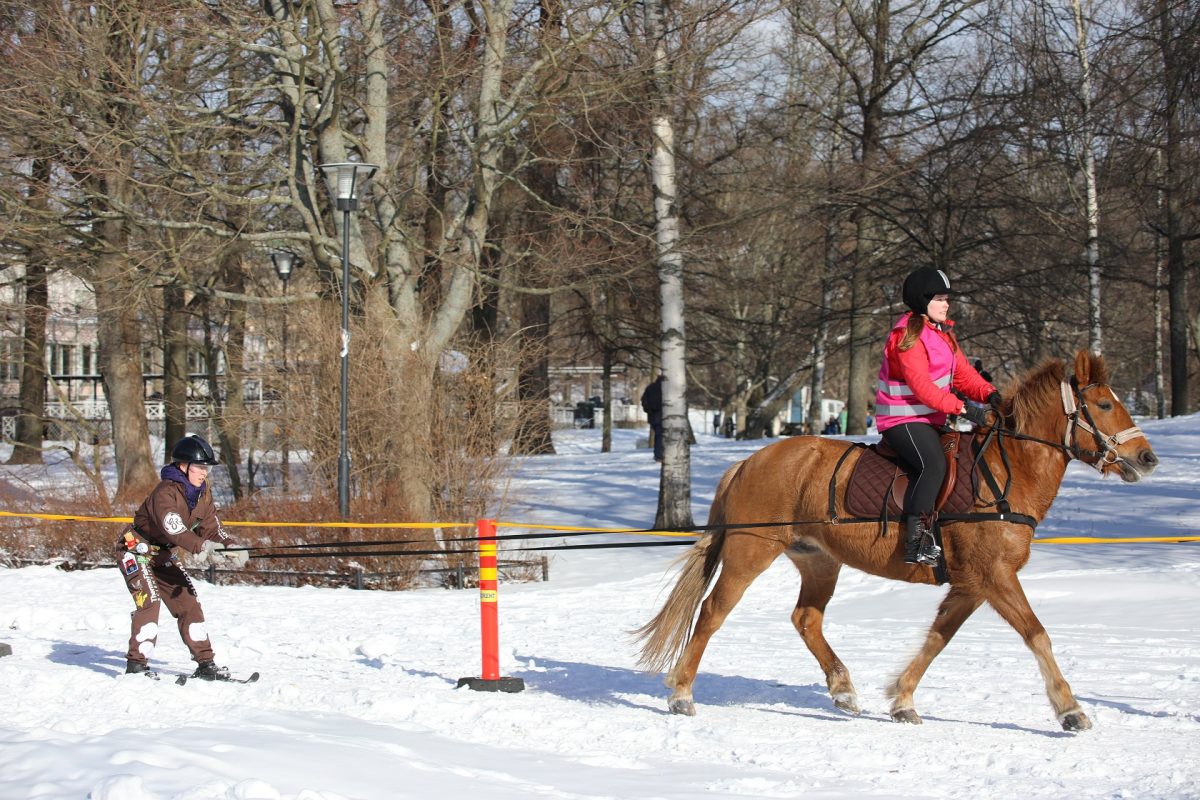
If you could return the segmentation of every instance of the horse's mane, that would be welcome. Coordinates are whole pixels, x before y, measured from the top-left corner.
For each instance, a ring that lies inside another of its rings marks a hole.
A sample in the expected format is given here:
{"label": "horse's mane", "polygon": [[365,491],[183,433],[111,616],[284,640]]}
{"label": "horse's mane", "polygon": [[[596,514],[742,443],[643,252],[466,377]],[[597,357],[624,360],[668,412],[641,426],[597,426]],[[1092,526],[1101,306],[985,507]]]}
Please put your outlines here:
{"label": "horse's mane", "polygon": [[1016,380],[1015,385],[1010,394],[1010,399],[1015,431],[1027,431],[1043,413],[1047,405],[1061,403],[1060,386],[1065,377],[1065,363],[1060,359],[1048,359]]}
{"label": "horse's mane", "polygon": [[[1027,431],[1036,421],[1047,406],[1061,408],[1061,384],[1066,378],[1066,365],[1062,359],[1051,358],[1045,361],[1016,380],[1009,394],[1008,401],[1017,431]],[[1076,357],[1075,368],[1081,383],[1108,383],[1108,370],[1102,358],[1082,351]]]}

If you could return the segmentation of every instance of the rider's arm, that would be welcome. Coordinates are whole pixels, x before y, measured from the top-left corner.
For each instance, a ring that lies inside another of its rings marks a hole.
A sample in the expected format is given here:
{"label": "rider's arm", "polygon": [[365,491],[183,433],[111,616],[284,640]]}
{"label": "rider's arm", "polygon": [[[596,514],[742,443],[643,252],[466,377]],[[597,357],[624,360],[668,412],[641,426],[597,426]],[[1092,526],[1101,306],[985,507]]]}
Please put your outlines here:
{"label": "rider's arm", "polygon": [[985,403],[993,392],[997,391],[995,387],[981,376],[968,361],[960,349],[955,350],[955,365],[953,387],[969,398],[978,402]]}

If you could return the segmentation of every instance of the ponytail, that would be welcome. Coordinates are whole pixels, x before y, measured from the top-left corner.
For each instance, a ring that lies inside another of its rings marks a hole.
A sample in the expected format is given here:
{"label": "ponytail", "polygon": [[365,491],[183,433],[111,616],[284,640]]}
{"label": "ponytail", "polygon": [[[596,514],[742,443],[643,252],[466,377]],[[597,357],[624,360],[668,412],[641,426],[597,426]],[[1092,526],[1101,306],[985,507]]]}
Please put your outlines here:
{"label": "ponytail", "polygon": [[899,352],[905,352],[913,347],[917,342],[925,324],[925,319],[922,314],[912,313],[906,325],[904,334],[898,346]]}
{"label": "ponytail", "polygon": [[[917,342],[926,323],[924,315],[913,313],[906,324],[904,334],[898,346],[899,352],[905,352],[913,347]],[[953,331],[948,328],[944,330],[949,340],[952,352],[956,352],[960,349]]]}

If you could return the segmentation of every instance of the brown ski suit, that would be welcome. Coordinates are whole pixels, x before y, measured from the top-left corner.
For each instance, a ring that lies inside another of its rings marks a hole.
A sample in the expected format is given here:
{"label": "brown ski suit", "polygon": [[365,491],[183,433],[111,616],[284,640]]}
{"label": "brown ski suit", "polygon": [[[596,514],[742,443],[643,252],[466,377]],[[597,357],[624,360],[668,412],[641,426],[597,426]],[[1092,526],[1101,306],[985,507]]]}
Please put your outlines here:
{"label": "brown ski suit", "polygon": [[116,557],[134,604],[127,658],[129,662],[147,663],[156,646],[160,608],[163,602],[176,620],[180,635],[195,661],[213,661],[213,652],[205,625],[205,617],[192,581],[174,551],[178,548],[198,554],[209,539],[226,548],[235,544],[220,524],[207,482],[203,487],[194,508],[188,509],[185,486],[177,480],[166,477],[171,465],[163,469],[164,478],[135,513],[132,525],[126,528],[116,545]]}

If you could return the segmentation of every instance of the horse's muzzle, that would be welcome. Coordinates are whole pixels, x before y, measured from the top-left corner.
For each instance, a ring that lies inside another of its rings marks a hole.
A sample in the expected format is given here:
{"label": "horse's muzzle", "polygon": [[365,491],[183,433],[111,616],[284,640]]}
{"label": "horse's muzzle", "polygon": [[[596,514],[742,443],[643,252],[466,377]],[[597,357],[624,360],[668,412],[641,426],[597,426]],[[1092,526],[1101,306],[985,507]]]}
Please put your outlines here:
{"label": "horse's muzzle", "polygon": [[1157,468],[1159,460],[1152,450],[1148,448],[1143,448],[1131,459],[1123,459],[1120,463],[1120,469],[1121,477],[1124,482],[1134,483],[1142,478],[1147,477]]}

